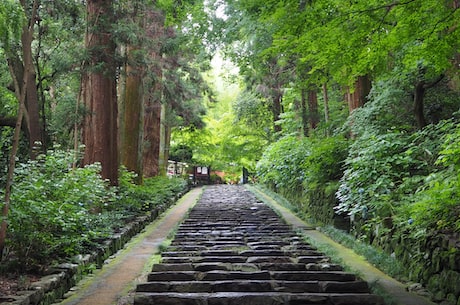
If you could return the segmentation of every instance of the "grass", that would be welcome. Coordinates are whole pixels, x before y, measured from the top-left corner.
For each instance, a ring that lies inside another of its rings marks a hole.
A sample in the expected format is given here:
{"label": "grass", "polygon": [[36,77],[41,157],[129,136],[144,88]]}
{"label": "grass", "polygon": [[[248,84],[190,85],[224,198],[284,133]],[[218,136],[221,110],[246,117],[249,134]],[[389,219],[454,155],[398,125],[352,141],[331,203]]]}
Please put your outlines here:
{"label": "grass", "polygon": [[[320,227],[316,228],[336,242],[352,250],[359,255],[363,257],[371,264],[390,276],[401,281],[405,281],[407,272],[402,264],[390,255],[382,251],[360,241],[356,239],[345,231],[337,229],[332,226],[322,226],[308,215],[303,213],[286,199],[280,195],[258,185],[254,187],[259,191],[267,195],[284,207],[290,210],[303,220]],[[309,238],[305,237],[307,242],[331,258],[331,261],[344,267],[344,270],[359,275],[358,270],[352,270],[338,255],[336,250],[326,244],[319,243],[315,242]],[[369,287],[374,294],[379,295],[384,299],[386,305],[394,305],[398,303],[390,297],[383,288],[380,287],[378,283],[369,283]],[[262,195],[258,195],[265,203],[268,200],[263,200]]]}
{"label": "grass", "polygon": [[404,266],[397,260],[386,253],[367,244],[361,242],[349,234],[343,231],[330,226],[321,227],[319,230],[329,236],[330,238],[346,247],[351,249],[358,254],[366,258],[367,261],[388,275],[399,280],[404,280],[406,277],[406,272]]}

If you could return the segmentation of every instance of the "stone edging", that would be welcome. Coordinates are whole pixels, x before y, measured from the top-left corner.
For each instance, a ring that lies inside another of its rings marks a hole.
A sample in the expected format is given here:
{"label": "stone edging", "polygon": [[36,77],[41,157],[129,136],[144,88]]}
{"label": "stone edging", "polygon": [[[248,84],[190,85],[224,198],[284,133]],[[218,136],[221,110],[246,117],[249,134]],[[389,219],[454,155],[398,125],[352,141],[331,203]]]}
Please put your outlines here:
{"label": "stone edging", "polygon": [[96,265],[98,268],[102,268],[104,261],[119,250],[149,223],[156,219],[168,208],[188,191],[188,188],[183,192],[178,194],[174,197],[166,204],[157,206],[145,216],[140,216],[125,226],[122,231],[113,235],[102,243],[100,247],[92,253],[81,256],[78,264],[74,263],[63,263],[51,268],[48,275],[44,276],[38,281],[31,284],[28,290],[18,291],[16,295],[3,297],[0,303],[7,305],[48,305],[53,303],[62,297],[83,278],[92,265]]}

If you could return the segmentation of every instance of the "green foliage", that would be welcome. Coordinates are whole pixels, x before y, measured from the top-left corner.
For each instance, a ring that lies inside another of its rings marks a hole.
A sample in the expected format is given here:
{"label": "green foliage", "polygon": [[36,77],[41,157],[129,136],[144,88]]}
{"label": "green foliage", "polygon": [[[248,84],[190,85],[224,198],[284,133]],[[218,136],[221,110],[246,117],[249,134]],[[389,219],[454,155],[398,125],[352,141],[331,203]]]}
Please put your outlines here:
{"label": "green foliage", "polygon": [[296,136],[287,136],[280,139],[268,147],[257,164],[257,174],[260,182],[266,185],[273,190],[285,189],[295,193],[302,190],[302,182],[307,174],[304,167],[302,166],[311,152],[311,143],[305,138],[300,138]]}
{"label": "green foliage", "polygon": [[132,183],[133,174],[125,171],[121,179],[119,188],[112,187],[100,177],[100,164],[95,164],[79,168],[72,168],[71,166],[76,157],[74,153],[56,149],[40,156],[36,160],[18,165],[11,200],[11,211],[8,217],[7,251],[2,262],[14,268],[23,270],[47,266],[56,261],[68,260],[75,254],[86,253],[98,246],[98,242],[112,234],[133,216],[140,215],[157,206],[166,204],[186,189],[186,181],[162,177],[147,179],[145,185],[139,186]]}
{"label": "green foliage", "polygon": [[318,187],[321,187],[328,183],[338,181],[342,175],[343,162],[347,155],[349,142],[342,136],[338,135],[333,137],[325,138],[318,138],[312,139],[312,146],[311,153],[305,161],[303,166],[308,175],[305,177],[304,186],[306,190],[314,190]]}
{"label": "green foliage", "polygon": [[311,217],[324,222],[332,222],[334,217],[333,208],[335,201],[334,194],[337,189],[337,182],[341,177],[343,161],[346,157],[348,146],[347,140],[340,136],[322,139],[308,138],[302,138],[295,136],[286,136],[269,146],[264,152],[263,156],[257,164],[257,174],[260,183],[281,194],[292,202],[298,210],[305,211]]}
{"label": "green foliage", "polygon": [[412,134],[397,131],[374,135],[366,133],[360,137],[351,145],[348,157],[345,162],[345,169],[337,195],[340,201],[336,211],[360,216],[365,219],[370,219],[377,216],[382,218],[394,215],[401,204],[408,202],[411,195],[420,189],[420,185],[430,173],[438,176],[439,162],[435,163],[437,157],[442,146],[443,134],[452,129],[453,123],[446,120],[443,124],[433,125]]}
{"label": "green foliage", "polygon": [[409,170],[412,165],[413,160],[405,153],[405,148],[408,142],[408,135],[403,133],[395,132],[382,135],[373,135],[365,134],[358,139],[351,145],[349,155],[345,163],[345,171],[337,195],[340,201],[337,211],[341,213],[347,213],[351,215],[358,214],[365,219],[369,218],[369,214],[378,211],[378,215],[387,216],[392,215],[394,211],[393,203],[398,195],[395,191],[398,185],[400,185],[404,179],[409,177]]}
{"label": "green foliage", "polygon": [[8,219],[9,225],[9,231],[8,242],[11,253],[20,261],[22,266],[26,268],[32,265],[41,264],[63,256],[76,254],[90,238],[97,237],[97,233],[93,231],[91,211],[99,210],[107,203],[115,199],[115,194],[108,189],[106,184],[97,173],[100,169],[98,164],[73,170],[69,168],[75,155],[57,150],[51,152],[46,156],[41,156],[35,161],[30,161],[17,167],[14,187],[11,199],[11,212]]}
{"label": "green foliage", "polygon": [[353,236],[335,228],[330,226],[324,226],[321,230],[334,240],[339,243],[349,248],[354,250],[357,254],[361,255],[366,258],[366,260],[387,274],[395,278],[401,279],[406,277],[407,272],[401,262],[392,257],[388,254],[369,245],[356,240]]}
{"label": "green foliage", "polygon": [[448,122],[443,125],[443,131],[445,135],[439,138],[444,142],[440,144],[441,151],[435,155],[439,156],[435,163],[440,169],[432,172],[425,177],[425,187],[419,189],[415,195],[412,203],[406,207],[404,215],[413,219],[415,227],[448,232],[460,232],[460,207],[459,203],[460,197],[460,177],[459,173],[460,167],[460,143],[459,139],[460,131],[460,125]]}
{"label": "green foliage", "polygon": [[353,111],[349,118],[348,122],[354,135],[360,136],[365,133],[374,134],[382,134],[393,130],[411,131],[415,125],[414,119],[412,114],[413,100],[412,102],[411,90],[409,87],[408,80],[401,78],[392,78],[394,79],[383,80],[373,83],[372,89],[369,95],[369,100],[364,106]]}
{"label": "green foliage", "polygon": [[135,214],[141,214],[151,210],[157,206],[166,204],[177,194],[182,193],[187,187],[187,181],[174,177],[169,177],[171,178],[161,176],[144,179],[143,184],[139,185],[134,183],[135,174],[127,171],[123,167],[120,172],[118,200],[119,205],[114,208],[124,211],[128,211]]}
{"label": "green foliage", "polygon": [[271,114],[268,108],[267,101],[259,95],[249,91],[242,91],[237,97],[232,106],[235,114],[235,121],[241,124],[244,124],[247,128],[255,131],[256,132],[269,137],[272,126],[271,121]]}
{"label": "green foliage", "polygon": [[22,27],[25,23],[25,16],[22,7],[18,1],[10,0],[5,0],[0,3],[0,48],[4,48],[5,50],[9,50],[13,42],[20,37],[20,34],[22,30]]}

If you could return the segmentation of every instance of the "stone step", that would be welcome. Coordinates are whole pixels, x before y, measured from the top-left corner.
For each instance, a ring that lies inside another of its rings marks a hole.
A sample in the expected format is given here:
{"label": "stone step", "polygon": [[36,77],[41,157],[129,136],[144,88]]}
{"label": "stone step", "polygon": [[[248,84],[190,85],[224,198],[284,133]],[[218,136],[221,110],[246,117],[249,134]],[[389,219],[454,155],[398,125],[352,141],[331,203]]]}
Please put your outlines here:
{"label": "stone step", "polygon": [[147,278],[149,282],[160,281],[189,281],[198,280],[210,281],[217,280],[247,280],[251,279],[256,280],[269,280],[272,278],[269,271],[255,271],[251,272],[243,271],[212,271],[206,272],[184,271],[164,271],[162,272],[153,272],[149,274]]}
{"label": "stone step", "polygon": [[[284,255],[286,256],[245,256],[241,255],[215,256],[193,256],[191,252],[188,256],[163,256],[161,263],[168,264],[191,263],[205,263],[210,262],[233,263],[247,263],[251,264],[266,263],[281,263],[286,264],[286,263],[309,264],[325,263],[329,262],[329,258],[325,256],[303,256],[299,257]],[[321,269],[319,266],[317,270]]]}
{"label": "stone step", "polygon": [[370,294],[342,293],[294,293],[272,292],[228,292],[206,293],[142,293],[140,292],[135,294],[134,305],[174,305],[178,304],[183,305],[287,305],[285,304],[294,305],[384,305],[383,301],[380,297]]}
{"label": "stone step", "polygon": [[169,249],[161,253],[161,257],[178,257],[201,256],[231,256],[258,257],[279,256],[283,256],[296,257],[300,260],[308,260],[312,257],[319,257],[326,258],[323,253],[317,251],[311,250],[285,250],[269,248],[270,249],[262,249],[249,250],[245,247],[238,250],[237,249],[229,250],[208,250],[205,246],[202,251],[197,250],[187,251],[168,251],[173,249]]}
{"label": "stone step", "polygon": [[179,292],[183,293],[206,292],[212,293],[217,292],[290,292],[302,293],[306,292],[311,293],[368,293],[369,289],[367,283],[363,281],[344,282],[312,281],[278,281],[268,280],[240,279],[236,280],[188,281],[159,281],[144,283],[137,286],[136,292]]}
{"label": "stone step", "polygon": [[240,262],[236,260],[232,262],[222,260],[218,257],[216,261],[187,261],[185,262],[179,261],[175,263],[169,263],[165,262],[153,265],[152,271],[200,271],[223,270],[231,271],[234,270],[256,270],[279,271],[289,271],[293,272],[306,271],[341,271],[342,267],[339,265],[326,263],[314,264],[316,263],[307,264],[288,262],[290,258],[282,258],[282,261],[254,261],[253,263],[247,262]]}
{"label": "stone step", "polygon": [[247,257],[234,255],[235,256],[199,256],[177,257],[163,257],[161,262],[166,264],[189,263],[206,263],[210,262],[233,263],[245,263],[248,259]]}
{"label": "stone step", "polygon": [[234,187],[224,196],[206,189],[201,199],[190,212],[188,218],[179,227],[174,239],[163,254],[161,262],[153,265],[152,271],[147,277],[147,282],[138,284],[133,305],[301,305],[383,305],[382,299],[369,293],[368,285],[353,274],[343,271],[340,265],[332,263],[330,259],[298,235],[266,205],[260,202],[249,192],[243,188]]}
{"label": "stone step", "polygon": [[[341,271],[296,271],[294,272],[250,270],[211,270],[198,272],[193,270],[193,266],[190,266],[190,270],[158,270],[148,274],[148,281],[184,281],[201,280],[206,281],[217,280],[233,280],[244,279],[265,280],[286,281],[290,281],[294,282],[303,281],[307,282],[312,281],[337,282],[353,282],[357,281],[357,277],[353,274]],[[159,268],[153,268],[156,269],[163,269],[163,265],[159,265]]]}

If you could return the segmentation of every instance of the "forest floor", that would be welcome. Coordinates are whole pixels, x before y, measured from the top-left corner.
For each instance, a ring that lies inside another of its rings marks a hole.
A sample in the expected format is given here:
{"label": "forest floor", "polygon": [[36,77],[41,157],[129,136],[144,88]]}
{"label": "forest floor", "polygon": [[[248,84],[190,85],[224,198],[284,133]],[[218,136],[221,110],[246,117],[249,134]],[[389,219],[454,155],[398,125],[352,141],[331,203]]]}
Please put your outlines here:
{"label": "forest floor", "polygon": [[2,275],[0,275],[0,297],[4,295],[14,295],[18,290],[18,279],[16,278],[10,278],[6,276]]}

